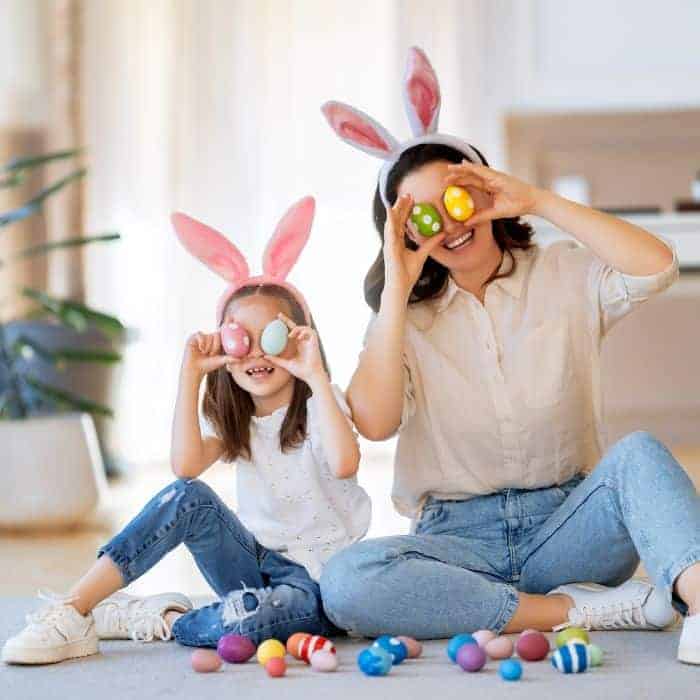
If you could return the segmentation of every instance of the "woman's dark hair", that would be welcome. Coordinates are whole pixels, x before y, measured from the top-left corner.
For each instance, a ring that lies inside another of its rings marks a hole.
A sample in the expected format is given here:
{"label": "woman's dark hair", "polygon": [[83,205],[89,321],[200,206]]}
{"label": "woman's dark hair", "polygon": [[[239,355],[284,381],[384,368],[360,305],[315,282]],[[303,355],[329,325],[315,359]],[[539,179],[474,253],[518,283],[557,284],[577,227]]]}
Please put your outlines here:
{"label": "woman's dark hair", "polygon": [[[464,154],[452,147],[440,144],[420,144],[406,150],[401,156],[389,174],[386,187],[388,200],[393,206],[398,196],[398,187],[403,178],[410,172],[426,164],[436,161],[447,161],[451,163],[461,163],[465,158]],[[516,217],[499,219],[492,221],[493,236],[499,247],[511,260],[511,264],[506,272],[499,274],[495,273],[487,282],[497,278],[509,276],[515,271],[516,261],[511,251],[515,248],[526,249],[532,245],[531,239],[533,234],[531,226]],[[409,298],[409,304],[440,296],[444,292],[449,273],[445,267],[430,257],[428,257]],[[364,283],[364,295],[367,303],[377,313],[385,283],[385,273],[383,247],[367,273]],[[374,223],[383,244],[384,228],[386,221],[386,210],[377,186],[374,197],[373,210]],[[405,239],[406,246],[413,250],[418,247],[406,234]],[[483,155],[472,146],[484,165],[489,165]]]}
{"label": "woman's dark hair", "polygon": [[[250,437],[250,425],[254,410],[253,400],[249,393],[237,385],[226,368],[222,367],[207,375],[202,404],[202,412],[224,444],[223,458],[230,462],[240,457],[251,460]],[[294,378],[293,394],[280,430],[280,447],[283,452],[300,445],[306,437],[307,419],[306,403],[311,394],[309,386],[302,380]],[[288,290],[278,285],[267,284],[241,288],[233,295],[227,306],[239,299],[255,295],[269,296],[284,301],[288,308],[288,315],[296,324],[303,325],[307,323],[302,306]],[[319,336],[319,345],[324,368],[330,377],[330,372],[323,347]],[[314,320],[310,318],[311,327],[315,329]]]}

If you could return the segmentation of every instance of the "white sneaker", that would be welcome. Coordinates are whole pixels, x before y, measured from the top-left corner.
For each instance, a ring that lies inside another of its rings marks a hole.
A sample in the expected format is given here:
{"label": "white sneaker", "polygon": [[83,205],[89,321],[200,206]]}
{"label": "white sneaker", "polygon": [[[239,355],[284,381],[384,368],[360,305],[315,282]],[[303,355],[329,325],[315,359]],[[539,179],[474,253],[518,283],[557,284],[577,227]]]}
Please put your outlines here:
{"label": "white sneaker", "polygon": [[99,639],[131,639],[139,641],[167,640],[171,639],[171,631],[165,619],[165,613],[170,610],[184,613],[191,610],[193,606],[189,598],[179,593],[167,593],[144,597],[138,597],[119,592],[104,600],[93,609],[96,631]]}
{"label": "white sneaker", "polygon": [[83,657],[98,653],[98,640],[92,615],[83,616],[69,603],[71,599],[41,592],[38,597],[48,601],[48,605],[36,612],[26,616],[27,624],[18,634],[8,639],[2,649],[2,661],[9,664],[43,664],[56,663],[67,659]]}
{"label": "white sneaker", "polygon": [[680,639],[677,658],[680,662],[691,664],[700,664],[700,614],[685,617]]}
{"label": "white sneaker", "polygon": [[554,631],[573,626],[593,630],[660,630],[666,628],[676,620],[676,614],[669,600],[664,597],[662,593],[646,582],[638,580],[630,580],[617,587],[609,588],[595,584],[572,584],[560,586],[548,594],[566,594],[573,600],[574,606],[568,611],[568,621],[554,628]]}

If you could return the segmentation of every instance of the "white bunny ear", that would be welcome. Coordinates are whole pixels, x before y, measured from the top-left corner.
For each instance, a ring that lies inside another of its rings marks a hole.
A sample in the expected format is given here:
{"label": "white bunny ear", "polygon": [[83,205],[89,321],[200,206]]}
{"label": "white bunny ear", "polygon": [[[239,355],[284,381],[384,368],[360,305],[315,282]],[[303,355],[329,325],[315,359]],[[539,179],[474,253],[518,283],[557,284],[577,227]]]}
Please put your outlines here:
{"label": "white bunny ear", "polygon": [[412,47],[409,52],[404,80],[404,102],[409,122],[414,136],[420,136],[436,132],[437,128],[441,101],[440,89],[437,77],[433,68],[424,52],[419,47]]}
{"label": "white bunny ear", "polygon": [[306,244],[309,237],[315,209],[315,199],[309,196],[302,199],[290,207],[280,221],[266,248],[263,258],[263,270],[266,275],[280,280],[284,280],[295,263]]}
{"label": "white bunny ear", "polygon": [[182,213],[175,213],[171,215],[171,220],[180,241],[189,252],[222,278],[234,284],[239,283],[250,276],[249,268],[245,259],[238,249],[226,238],[222,234],[202,223]]}
{"label": "white bunny ear", "polygon": [[371,155],[388,160],[398,147],[398,142],[386,129],[366,114],[346,104],[334,101],[328,101],[322,107],[322,112],[337,135],[345,142]]}

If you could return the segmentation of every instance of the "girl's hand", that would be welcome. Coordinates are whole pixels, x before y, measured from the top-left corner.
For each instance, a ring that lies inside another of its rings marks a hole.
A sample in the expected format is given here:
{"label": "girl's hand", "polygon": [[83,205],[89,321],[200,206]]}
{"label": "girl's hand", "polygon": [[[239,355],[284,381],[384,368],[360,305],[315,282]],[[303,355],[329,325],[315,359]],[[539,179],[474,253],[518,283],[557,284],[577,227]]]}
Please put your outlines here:
{"label": "girl's hand", "polygon": [[383,253],[384,257],[386,280],[385,289],[397,289],[402,292],[407,302],[412,289],[420,276],[424,263],[432,251],[444,241],[445,237],[444,233],[425,239],[418,244],[418,249],[414,251],[406,247],[404,238],[410,214],[414,204],[411,194],[405,194],[398,198],[393,207],[387,207],[387,216],[384,231]]}
{"label": "girl's hand", "polygon": [[277,317],[285,323],[290,330],[289,338],[296,340],[296,356],[289,358],[285,358],[278,356],[264,355],[265,359],[272,364],[282,368],[310,385],[316,380],[327,376],[323,365],[317,333],[314,329],[308,326],[297,325],[288,317],[281,313]]}
{"label": "girl's hand", "polygon": [[206,374],[226,365],[235,359],[223,353],[221,341],[219,332],[209,334],[198,332],[189,337],[186,344],[183,362],[183,369],[195,372],[202,375]]}
{"label": "girl's hand", "polygon": [[466,221],[464,225],[474,225],[496,219],[516,217],[533,213],[537,203],[539,190],[532,186],[514,177],[482,165],[473,164],[465,160],[460,164],[450,164],[448,168],[449,172],[444,181],[445,185],[455,185],[465,187],[473,187],[489,195],[492,203],[490,207],[478,210]]}

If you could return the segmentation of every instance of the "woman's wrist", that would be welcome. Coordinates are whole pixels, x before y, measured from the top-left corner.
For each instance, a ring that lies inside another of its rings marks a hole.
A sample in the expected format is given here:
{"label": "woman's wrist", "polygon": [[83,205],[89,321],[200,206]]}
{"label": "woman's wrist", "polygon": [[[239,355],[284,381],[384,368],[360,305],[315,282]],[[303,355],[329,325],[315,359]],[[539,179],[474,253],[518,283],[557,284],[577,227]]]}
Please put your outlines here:
{"label": "woman's wrist", "polygon": [[529,213],[550,221],[552,205],[562,198],[558,195],[548,190],[540,188],[534,188],[532,209]]}

